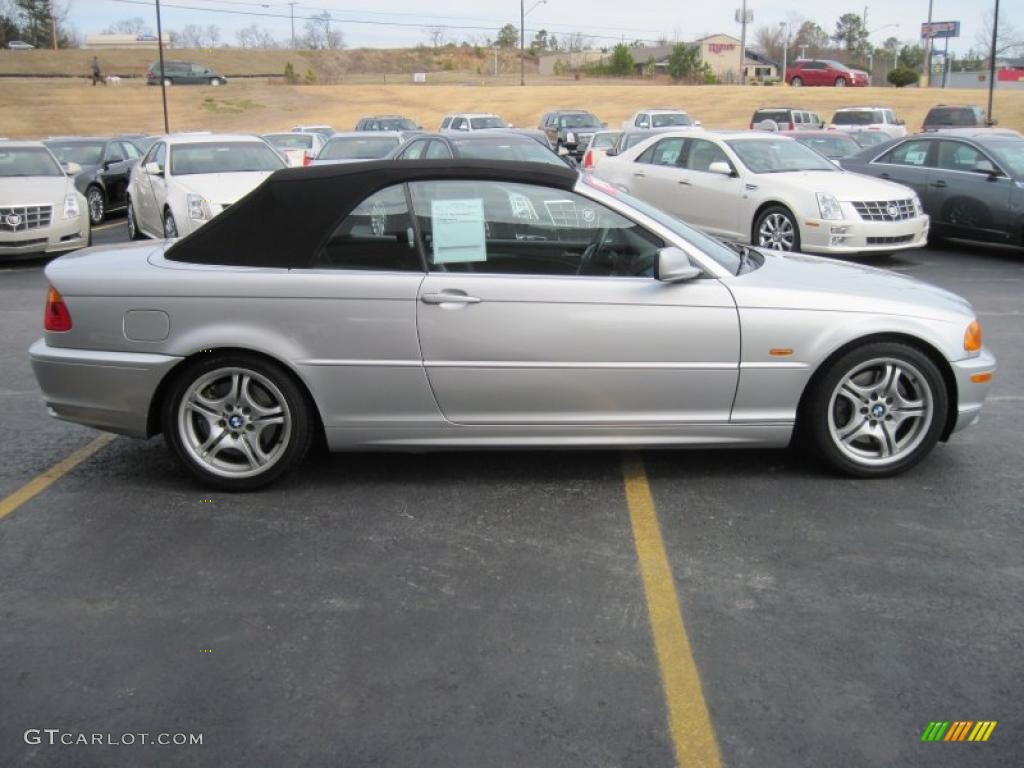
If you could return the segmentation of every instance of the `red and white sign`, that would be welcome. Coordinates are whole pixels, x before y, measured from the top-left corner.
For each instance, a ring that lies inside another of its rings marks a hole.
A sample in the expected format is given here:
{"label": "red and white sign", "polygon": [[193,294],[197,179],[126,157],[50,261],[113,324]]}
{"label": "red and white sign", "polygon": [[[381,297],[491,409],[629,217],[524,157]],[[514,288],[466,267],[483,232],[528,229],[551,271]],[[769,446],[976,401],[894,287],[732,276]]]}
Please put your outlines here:
{"label": "red and white sign", "polygon": [[720,54],[724,52],[736,50],[737,46],[735,43],[709,43],[708,48],[709,52],[713,54]]}

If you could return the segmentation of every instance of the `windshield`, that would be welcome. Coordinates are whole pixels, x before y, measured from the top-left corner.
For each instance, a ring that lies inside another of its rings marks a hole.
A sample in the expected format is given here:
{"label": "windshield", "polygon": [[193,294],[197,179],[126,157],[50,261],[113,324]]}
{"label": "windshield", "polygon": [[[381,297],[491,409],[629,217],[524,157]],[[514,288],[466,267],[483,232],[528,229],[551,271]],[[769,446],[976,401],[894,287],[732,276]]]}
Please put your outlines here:
{"label": "windshield", "polygon": [[520,140],[455,140],[452,142],[459,158],[502,160],[545,163],[564,166],[564,162],[554,153],[533,139],[524,139]]}
{"label": "windshield", "polygon": [[755,124],[767,120],[772,120],[778,123],[786,123],[790,122],[790,113],[785,110],[758,110],[754,115],[751,121]]}
{"label": "windshield", "polygon": [[840,134],[841,135],[828,136],[796,137],[797,141],[830,158],[840,158],[849,156],[860,151],[860,146],[850,138]]}
{"label": "windshield", "polygon": [[728,145],[733,149],[747,168],[754,173],[775,173],[799,171],[826,171],[839,172],[836,167],[816,152],[791,139],[781,138],[769,140],[741,139],[727,141]]}
{"label": "windshield", "polygon": [[617,140],[619,134],[613,133],[600,133],[595,136],[590,146],[595,149],[607,149],[613,147]]}
{"label": "windshield", "polygon": [[492,116],[490,117],[486,117],[470,118],[469,122],[472,129],[476,130],[496,128],[507,128],[506,124],[502,119]]}
{"label": "windshield", "polygon": [[606,183],[586,173],[582,178],[583,182],[619,200],[663,226],[690,243],[732,274],[737,274],[741,261],[739,254],[718,240],[712,238],[671,215],[616,188],[611,187]]}
{"label": "windshield", "polygon": [[262,142],[246,142],[224,143],[200,143],[172,146],[170,152],[170,174],[174,176],[205,174],[247,172],[264,172],[273,171],[286,167],[282,158],[268,146]]}
{"label": "windshield", "polygon": [[849,134],[852,139],[862,148],[884,143],[892,138],[884,133],[879,132],[857,131]]}
{"label": "windshield", "polygon": [[931,110],[928,114],[925,121],[925,125],[932,126],[976,126],[979,122],[978,118],[973,109],[969,108],[937,108]]}
{"label": "windshield", "polygon": [[1024,178],[1024,141],[1007,141],[1005,142],[991,142],[984,145],[995,157],[1001,166],[1015,177],[1019,179]]}
{"label": "windshield", "polygon": [[64,175],[62,170],[48,150],[41,147],[5,148],[0,146],[0,177],[55,177]]}
{"label": "windshield", "polygon": [[335,138],[329,141],[321,151],[317,158],[319,160],[369,160],[382,158],[396,148],[400,141],[395,137],[375,137],[371,136],[366,138],[356,137]]}
{"label": "windshield", "polygon": [[102,160],[105,145],[105,141],[91,142],[45,142],[47,147],[51,150],[61,163],[74,162],[82,166],[91,165],[99,165]]}
{"label": "windshield", "polygon": [[684,113],[668,113],[666,114],[654,114],[652,117],[652,127],[657,128],[676,126],[693,126],[692,120]]}
{"label": "windshield", "polygon": [[656,134],[649,132],[633,132],[625,135],[622,149],[624,150],[632,147]]}
{"label": "windshield", "polygon": [[416,130],[417,126],[413,121],[407,118],[382,118],[377,121],[376,129],[384,131],[395,131]]}
{"label": "windshield", "polygon": [[599,128],[600,124],[594,116],[589,114],[574,114],[563,116],[559,120],[559,126],[562,128]]}
{"label": "windshield", "polygon": [[280,134],[276,135],[269,135],[262,137],[274,146],[283,149],[308,149],[312,148],[313,142],[313,136],[310,134]]}
{"label": "windshield", "polygon": [[861,125],[880,124],[884,123],[883,115],[880,111],[870,110],[858,110],[856,111],[845,111],[835,113],[832,123],[836,125]]}

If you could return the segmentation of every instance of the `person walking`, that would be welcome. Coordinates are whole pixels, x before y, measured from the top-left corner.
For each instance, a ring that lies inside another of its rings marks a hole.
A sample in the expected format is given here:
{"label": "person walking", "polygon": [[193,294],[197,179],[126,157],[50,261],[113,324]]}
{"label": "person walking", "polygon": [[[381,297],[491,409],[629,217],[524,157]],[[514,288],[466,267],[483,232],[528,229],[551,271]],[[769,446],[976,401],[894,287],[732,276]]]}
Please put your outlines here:
{"label": "person walking", "polygon": [[106,85],[106,80],[102,75],[98,57],[94,55],[91,65],[92,79],[92,85],[95,86],[98,81]]}

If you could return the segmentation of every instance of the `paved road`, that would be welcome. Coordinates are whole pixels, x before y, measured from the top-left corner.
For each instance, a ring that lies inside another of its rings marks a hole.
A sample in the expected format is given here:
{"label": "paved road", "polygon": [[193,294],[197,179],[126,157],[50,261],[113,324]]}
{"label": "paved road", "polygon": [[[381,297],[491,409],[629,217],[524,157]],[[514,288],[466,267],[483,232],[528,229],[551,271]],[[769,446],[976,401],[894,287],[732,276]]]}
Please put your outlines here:
{"label": "paved road", "polygon": [[[292,478],[259,495],[225,496],[198,489],[169,458],[161,442],[118,439],[0,523],[0,766],[200,765],[491,766],[673,766],[673,749],[617,452],[318,456]],[[1021,432],[1024,428],[1024,259],[1018,254],[957,245],[880,260],[878,264],[955,289],[974,301],[1001,366],[984,420],[901,478],[872,482],[822,476],[786,451],[642,453],[707,704],[726,766],[1019,766],[1024,764],[1024,530]],[[38,264],[0,271],[0,400],[7,439],[0,446],[0,499],[92,438],[92,431],[50,420],[40,405],[24,350],[38,334],[45,282]],[[29,728],[91,733],[202,732],[203,746],[57,746],[25,744]],[[920,743],[929,720],[998,720],[986,744]],[[96,242],[124,237],[120,224],[97,234]]]}

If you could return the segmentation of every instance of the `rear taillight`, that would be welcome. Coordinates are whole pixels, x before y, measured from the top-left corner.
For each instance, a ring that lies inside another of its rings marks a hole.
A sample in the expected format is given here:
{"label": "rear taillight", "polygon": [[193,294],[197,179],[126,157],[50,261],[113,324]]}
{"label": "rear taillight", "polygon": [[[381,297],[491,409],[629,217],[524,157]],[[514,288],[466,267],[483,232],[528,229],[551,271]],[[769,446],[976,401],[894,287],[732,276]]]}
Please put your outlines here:
{"label": "rear taillight", "polygon": [[303,154],[303,167],[312,165],[312,157],[310,152],[306,151]]}
{"label": "rear taillight", "polygon": [[793,122],[792,121],[788,123],[788,130],[794,130],[795,128],[795,126]]}
{"label": "rear taillight", "polygon": [[588,149],[585,154],[583,164],[584,168],[589,169],[593,167],[593,157],[592,150]]}
{"label": "rear taillight", "polygon": [[58,291],[51,286],[48,290],[44,318],[44,330],[55,332],[65,332],[72,329],[72,319],[62,297]]}

